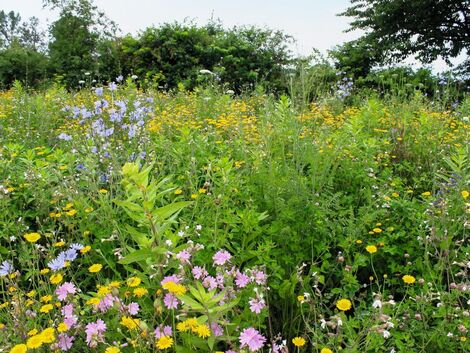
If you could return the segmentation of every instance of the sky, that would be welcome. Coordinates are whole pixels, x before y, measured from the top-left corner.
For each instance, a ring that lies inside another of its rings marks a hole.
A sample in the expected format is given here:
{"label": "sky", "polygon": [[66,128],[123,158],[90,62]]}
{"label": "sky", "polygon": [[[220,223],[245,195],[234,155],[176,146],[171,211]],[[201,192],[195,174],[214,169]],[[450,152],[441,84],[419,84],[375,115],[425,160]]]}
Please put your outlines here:
{"label": "sky", "polygon": [[[112,20],[117,23],[123,34],[135,34],[149,26],[176,21],[193,20],[199,24],[204,24],[211,19],[219,19],[225,27],[229,27],[241,25],[253,25],[281,30],[295,38],[296,42],[292,48],[294,53],[300,55],[306,55],[311,54],[314,47],[324,54],[330,49],[347,41],[358,38],[361,33],[357,31],[353,32],[345,32],[349,26],[349,18],[336,16],[350,5],[349,0],[236,0],[229,1],[225,0],[95,0],[95,4]],[[42,0],[0,0],[0,9],[19,12],[23,19],[34,16],[39,18],[45,28],[57,18],[58,14],[42,8]],[[437,72],[446,68],[443,62],[437,62],[432,66]]]}

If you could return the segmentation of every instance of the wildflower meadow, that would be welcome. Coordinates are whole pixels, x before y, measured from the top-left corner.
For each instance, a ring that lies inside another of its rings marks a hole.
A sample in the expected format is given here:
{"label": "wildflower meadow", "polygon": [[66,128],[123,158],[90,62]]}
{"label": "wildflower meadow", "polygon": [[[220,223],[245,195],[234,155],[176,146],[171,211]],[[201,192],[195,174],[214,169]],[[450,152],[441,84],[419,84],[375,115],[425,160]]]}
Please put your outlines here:
{"label": "wildflower meadow", "polygon": [[157,89],[140,89],[135,78],[119,76],[108,85],[87,86],[72,93],[58,86],[36,92],[27,91],[18,83],[0,95],[0,351],[13,353],[36,352],[228,352],[469,352],[470,305],[469,258],[470,176],[468,138],[470,131],[470,99],[451,107],[416,91],[405,98],[397,95],[344,97],[350,83],[342,84],[341,93],[301,106],[286,96],[278,97],[258,91],[237,96],[216,86],[165,93]]}

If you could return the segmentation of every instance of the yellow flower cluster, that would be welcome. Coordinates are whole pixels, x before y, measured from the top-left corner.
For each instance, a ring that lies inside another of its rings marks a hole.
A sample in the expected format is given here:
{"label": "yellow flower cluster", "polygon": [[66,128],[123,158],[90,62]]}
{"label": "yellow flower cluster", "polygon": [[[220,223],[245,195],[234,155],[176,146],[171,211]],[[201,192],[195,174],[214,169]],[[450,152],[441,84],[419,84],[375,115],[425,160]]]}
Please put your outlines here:
{"label": "yellow flower cluster", "polygon": [[164,283],[162,287],[167,290],[171,293],[177,295],[185,294],[186,292],[186,287],[183,285],[174,283],[173,281],[169,281],[165,283]]}

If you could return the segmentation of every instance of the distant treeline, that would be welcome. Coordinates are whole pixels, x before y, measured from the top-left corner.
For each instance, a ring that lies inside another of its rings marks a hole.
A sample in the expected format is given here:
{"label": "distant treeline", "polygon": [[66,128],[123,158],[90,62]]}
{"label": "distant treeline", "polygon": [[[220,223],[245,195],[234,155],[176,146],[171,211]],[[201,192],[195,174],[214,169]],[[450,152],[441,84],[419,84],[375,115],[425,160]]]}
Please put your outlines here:
{"label": "distant treeline", "polygon": [[89,0],[45,0],[45,5],[60,9],[60,17],[48,28],[48,33],[39,31],[39,22],[34,17],[22,23],[20,15],[14,12],[0,12],[0,88],[8,88],[17,80],[29,87],[36,88],[58,82],[70,89],[110,82],[121,76],[138,78],[139,85],[156,87],[167,90],[178,88],[193,89],[198,86],[210,83],[219,85],[238,93],[259,87],[270,92],[287,92],[304,95],[303,99],[311,99],[320,91],[337,91],[346,95],[353,89],[359,89],[390,90],[398,83],[411,89],[419,89],[432,96],[441,86],[451,82],[460,90],[468,89],[466,81],[449,76],[437,77],[428,69],[413,70],[409,68],[380,69],[382,62],[368,44],[360,40],[347,43],[332,50],[327,60],[318,54],[305,58],[296,58],[289,48],[293,38],[283,32],[254,26],[225,28],[219,22],[210,22],[202,27],[190,22],[164,24],[146,29],[137,35],[116,36],[116,25],[110,21]]}

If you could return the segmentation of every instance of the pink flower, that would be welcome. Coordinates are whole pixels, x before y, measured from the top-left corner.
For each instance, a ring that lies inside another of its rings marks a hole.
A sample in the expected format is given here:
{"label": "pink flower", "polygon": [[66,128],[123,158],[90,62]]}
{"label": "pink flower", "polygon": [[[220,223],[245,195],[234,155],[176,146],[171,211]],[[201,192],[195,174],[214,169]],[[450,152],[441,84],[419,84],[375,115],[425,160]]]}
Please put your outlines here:
{"label": "pink flower", "polygon": [[162,337],[163,336],[172,336],[172,327],[170,326],[163,326],[163,324],[162,324],[156,328],[154,332],[155,336],[157,339]]}
{"label": "pink flower", "polygon": [[66,305],[62,308],[61,312],[64,317],[69,317],[73,316],[73,312],[74,308],[73,304],[69,304],[67,305]]}
{"label": "pink flower", "polygon": [[132,302],[127,306],[127,310],[130,315],[135,315],[139,312],[140,308],[138,303]]}
{"label": "pink flower", "polygon": [[95,322],[94,322],[87,324],[85,329],[87,346],[92,347],[96,347],[98,343],[103,341],[103,334],[106,330],[106,324],[101,320],[99,319]]}
{"label": "pink flower", "polygon": [[111,294],[107,294],[105,297],[101,298],[100,302],[98,303],[97,308],[100,312],[105,312],[112,307],[113,307],[114,302],[118,299]]}
{"label": "pink flower", "polygon": [[63,351],[67,351],[72,348],[72,345],[75,338],[73,336],[69,336],[66,334],[63,333],[58,335],[57,346]]}
{"label": "pink flower", "polygon": [[238,271],[237,271],[235,283],[239,288],[243,288],[247,286],[251,281],[251,279],[246,275]]}
{"label": "pink flower", "polygon": [[213,322],[210,326],[212,332],[215,337],[221,336],[223,335],[223,331],[222,327],[218,324]]}
{"label": "pink flower", "polygon": [[250,351],[255,351],[263,347],[264,343],[266,342],[266,338],[261,335],[257,330],[251,327],[250,328],[246,328],[240,335],[239,339],[241,346],[239,347],[243,348],[247,346]]}
{"label": "pink flower", "polygon": [[181,261],[181,263],[185,264],[189,263],[189,259],[191,258],[191,254],[187,251],[185,250],[183,250],[176,254],[176,258]]}
{"label": "pink flower", "polygon": [[204,279],[203,284],[204,287],[210,289],[208,290],[212,290],[216,288],[217,288],[217,283],[216,279],[212,276],[208,276]]}
{"label": "pink flower", "polygon": [[204,268],[197,266],[196,266],[192,269],[192,273],[195,279],[200,279],[208,275],[207,271]]}
{"label": "pink flower", "polygon": [[172,276],[167,276],[160,282],[161,284],[162,285],[170,281],[176,283],[174,284],[178,284],[181,280],[181,278],[179,276],[175,275],[170,275]]}
{"label": "pink flower", "polygon": [[177,298],[172,294],[171,293],[167,293],[164,298],[164,303],[168,310],[169,309],[177,309],[179,302]]}
{"label": "pink flower", "polygon": [[252,274],[253,274],[254,280],[258,285],[262,285],[266,284],[266,280],[267,278],[266,274],[262,271],[256,270],[254,270]]}
{"label": "pink flower", "polygon": [[69,282],[65,282],[56,289],[55,294],[59,297],[57,298],[61,301],[65,300],[68,294],[75,294],[77,289],[76,288],[74,284]]}
{"label": "pink flower", "polygon": [[262,299],[254,299],[254,298],[249,301],[251,311],[257,313],[255,314],[259,314],[264,307],[265,309],[265,301]]}
{"label": "pink flower", "polygon": [[213,256],[213,260],[215,265],[219,265],[221,266],[223,265],[231,259],[231,254],[225,250],[220,250]]}

